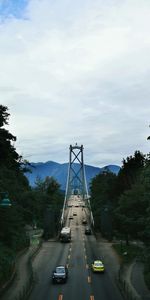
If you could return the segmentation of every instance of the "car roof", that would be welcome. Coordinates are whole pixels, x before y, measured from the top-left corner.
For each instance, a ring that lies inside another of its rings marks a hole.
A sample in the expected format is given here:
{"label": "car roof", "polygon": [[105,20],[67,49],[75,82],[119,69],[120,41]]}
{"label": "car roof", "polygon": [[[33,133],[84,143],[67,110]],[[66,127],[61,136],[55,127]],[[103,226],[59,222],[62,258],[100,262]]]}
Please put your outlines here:
{"label": "car roof", "polygon": [[65,266],[56,266],[56,269],[60,269],[65,268]]}
{"label": "car roof", "polygon": [[94,264],[96,264],[100,263],[101,265],[102,261],[100,260],[96,260],[95,259]]}

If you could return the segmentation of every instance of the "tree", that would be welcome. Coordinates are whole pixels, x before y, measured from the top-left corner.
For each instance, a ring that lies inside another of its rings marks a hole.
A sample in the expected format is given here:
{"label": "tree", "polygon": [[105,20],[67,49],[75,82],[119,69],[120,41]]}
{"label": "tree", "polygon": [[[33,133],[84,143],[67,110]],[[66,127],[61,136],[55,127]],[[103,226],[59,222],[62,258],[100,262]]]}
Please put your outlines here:
{"label": "tree", "polygon": [[150,236],[149,232],[150,226],[150,220],[149,216],[150,208],[150,167],[147,163],[141,171],[141,174],[139,174],[137,179],[130,189],[123,192],[119,199],[117,207],[114,212],[114,215],[116,220],[116,224],[118,231],[124,235],[128,244],[129,235],[131,238],[143,240],[143,242],[148,243],[150,242]]}
{"label": "tree", "polygon": [[118,196],[122,194],[125,190],[129,190],[132,186],[137,180],[146,162],[145,155],[144,155],[139,151],[135,151],[134,156],[130,156],[125,159],[123,159],[123,165],[120,170],[118,174],[117,180],[117,184]]}
{"label": "tree", "polygon": [[[113,204],[115,200],[116,190],[116,175],[108,171],[99,174],[95,177],[93,179],[90,186],[91,200],[91,206],[94,217],[95,225],[96,228],[100,229],[104,232],[105,231],[105,227],[110,227],[104,225],[109,225],[108,220],[110,223],[111,217],[111,212]],[[104,224],[104,213],[105,215],[107,210],[107,217],[109,217],[107,221],[107,224]],[[107,229],[106,229],[107,232],[109,230]]]}
{"label": "tree", "polygon": [[[16,137],[12,135],[9,131],[4,128],[5,125],[8,125],[8,119],[10,114],[8,112],[8,107],[0,105],[0,202],[2,199],[2,192],[8,192],[13,205],[9,208],[0,206],[0,233],[1,247],[2,251],[0,251],[0,269],[3,276],[0,276],[0,284],[5,279],[7,279],[11,270],[10,265],[11,265],[10,260],[16,253],[18,251],[29,245],[29,241],[26,236],[25,229],[24,227],[25,223],[22,207],[17,204],[21,205],[20,198],[25,191],[30,189],[28,181],[24,175],[21,166],[22,158],[16,151],[14,144]],[[7,252],[7,257],[2,256]]]}

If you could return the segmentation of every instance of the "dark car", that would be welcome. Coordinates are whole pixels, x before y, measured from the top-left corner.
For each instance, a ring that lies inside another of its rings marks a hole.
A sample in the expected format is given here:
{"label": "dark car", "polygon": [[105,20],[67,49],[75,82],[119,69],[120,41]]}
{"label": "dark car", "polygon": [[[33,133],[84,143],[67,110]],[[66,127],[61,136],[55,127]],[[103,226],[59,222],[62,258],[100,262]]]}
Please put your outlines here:
{"label": "dark car", "polygon": [[91,228],[87,226],[85,229],[85,234],[90,235],[91,235]]}
{"label": "dark car", "polygon": [[55,270],[53,271],[52,278],[52,282],[55,283],[66,283],[68,276],[68,268],[65,266],[57,266]]}

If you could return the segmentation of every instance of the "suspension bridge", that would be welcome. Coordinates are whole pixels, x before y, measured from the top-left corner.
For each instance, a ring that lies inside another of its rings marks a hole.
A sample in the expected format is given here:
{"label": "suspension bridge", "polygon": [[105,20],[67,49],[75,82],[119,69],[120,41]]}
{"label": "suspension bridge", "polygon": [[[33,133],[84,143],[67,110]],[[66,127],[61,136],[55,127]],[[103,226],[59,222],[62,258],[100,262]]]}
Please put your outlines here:
{"label": "suspension bridge", "polygon": [[88,220],[91,225],[94,225],[94,221],[90,203],[90,197],[88,193],[88,189],[87,186],[85,169],[84,162],[83,149],[84,151],[83,145],[79,146],[76,142],[75,146],[70,145],[69,150],[69,159],[68,172],[65,196],[62,212],[61,219],[61,226],[62,226],[66,223],[67,215],[67,210],[68,204],[71,198],[72,198],[76,199],[76,195],[84,204],[84,208],[88,217]]}

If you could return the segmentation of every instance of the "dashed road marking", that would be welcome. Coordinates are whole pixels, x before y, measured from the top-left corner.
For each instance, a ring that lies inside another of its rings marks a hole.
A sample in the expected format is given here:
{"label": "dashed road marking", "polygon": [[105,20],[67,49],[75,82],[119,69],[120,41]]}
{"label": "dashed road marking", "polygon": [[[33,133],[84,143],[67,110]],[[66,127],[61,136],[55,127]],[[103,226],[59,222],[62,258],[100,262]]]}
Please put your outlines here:
{"label": "dashed road marking", "polygon": [[86,265],[86,269],[89,269],[89,265],[87,263]]}
{"label": "dashed road marking", "polygon": [[61,293],[58,297],[58,300],[62,300],[63,299],[63,295]]}
{"label": "dashed road marking", "polygon": [[88,276],[88,283],[91,283],[91,278],[92,277]]}
{"label": "dashed road marking", "polygon": [[70,255],[68,255],[68,259],[70,259]]}

